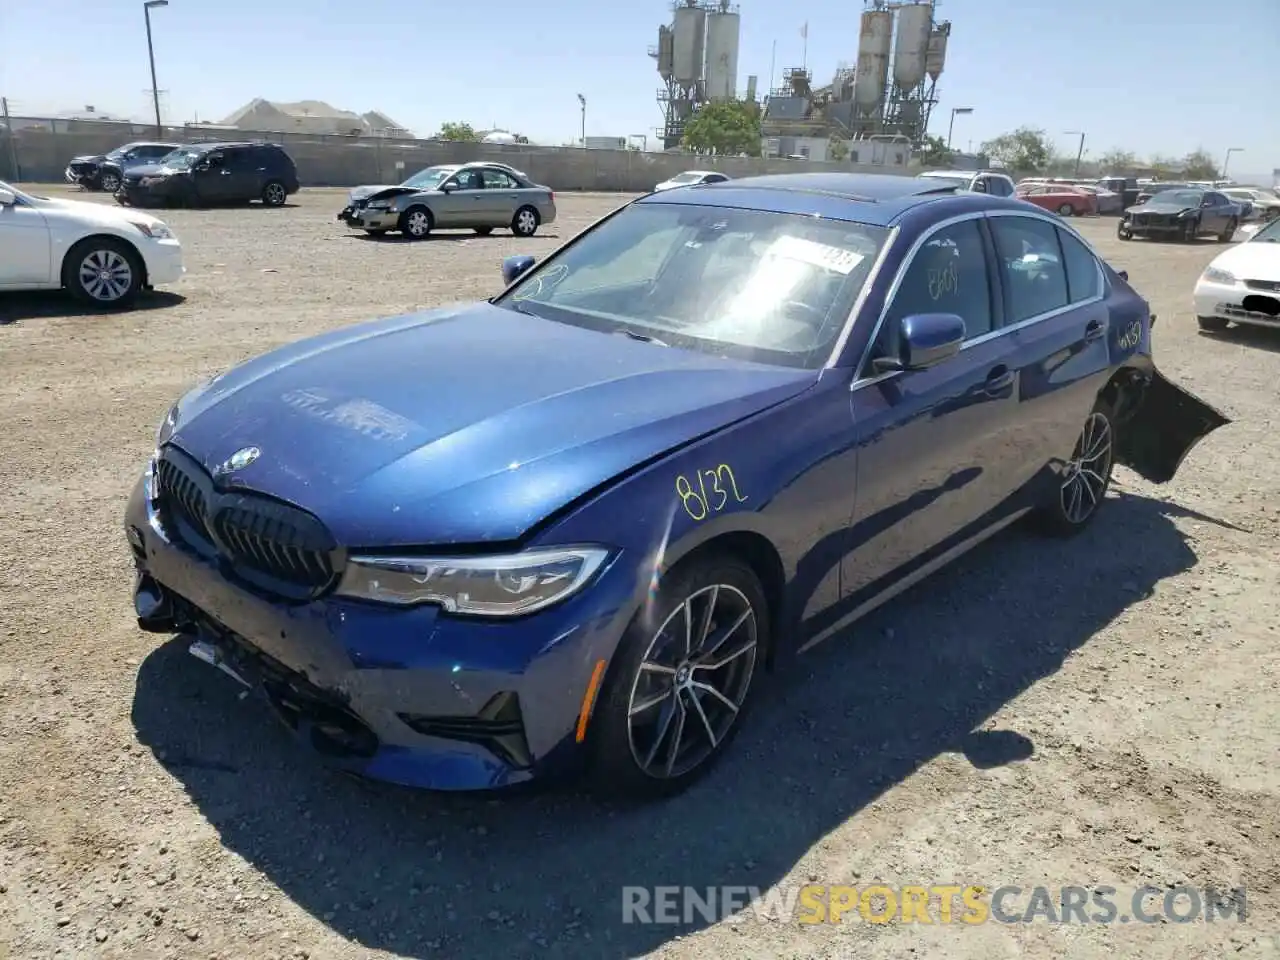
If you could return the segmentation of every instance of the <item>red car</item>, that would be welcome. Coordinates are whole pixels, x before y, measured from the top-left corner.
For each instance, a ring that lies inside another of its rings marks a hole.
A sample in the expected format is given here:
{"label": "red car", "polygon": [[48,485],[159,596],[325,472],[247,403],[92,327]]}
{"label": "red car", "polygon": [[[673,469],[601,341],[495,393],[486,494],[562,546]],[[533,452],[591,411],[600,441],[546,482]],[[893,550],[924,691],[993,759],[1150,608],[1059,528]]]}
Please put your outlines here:
{"label": "red car", "polygon": [[1019,186],[1017,190],[1017,197],[1040,207],[1057,213],[1062,216],[1097,216],[1097,201],[1096,196],[1066,185],[1052,184],[1033,184],[1025,187]]}

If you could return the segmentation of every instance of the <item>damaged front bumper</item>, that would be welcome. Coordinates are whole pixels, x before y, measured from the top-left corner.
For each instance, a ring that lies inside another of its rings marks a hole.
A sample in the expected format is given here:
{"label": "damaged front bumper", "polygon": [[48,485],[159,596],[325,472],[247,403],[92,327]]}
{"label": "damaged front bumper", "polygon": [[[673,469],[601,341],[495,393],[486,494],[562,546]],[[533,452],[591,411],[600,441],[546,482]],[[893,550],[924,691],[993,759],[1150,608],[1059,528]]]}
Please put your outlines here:
{"label": "damaged front bumper", "polygon": [[153,632],[178,634],[191,652],[261,697],[303,744],[330,765],[367,778],[434,790],[484,790],[572,774],[586,757],[578,736],[579,716],[595,662],[612,655],[621,633],[616,607],[598,607],[589,595],[514,623],[484,623],[441,616],[434,606],[394,609],[330,596],[300,605],[264,596],[167,536],[143,480],[136,487],[126,512],[126,531],[136,567],[134,602],[140,628]]}
{"label": "damaged front bumper", "polygon": [[1181,465],[1197,444],[1211,433],[1232,421],[1228,417],[1162,375],[1148,359],[1145,367],[1129,370],[1129,382],[1121,384],[1121,403],[1115,412],[1116,428],[1115,460],[1153,483],[1166,483],[1173,479]]}

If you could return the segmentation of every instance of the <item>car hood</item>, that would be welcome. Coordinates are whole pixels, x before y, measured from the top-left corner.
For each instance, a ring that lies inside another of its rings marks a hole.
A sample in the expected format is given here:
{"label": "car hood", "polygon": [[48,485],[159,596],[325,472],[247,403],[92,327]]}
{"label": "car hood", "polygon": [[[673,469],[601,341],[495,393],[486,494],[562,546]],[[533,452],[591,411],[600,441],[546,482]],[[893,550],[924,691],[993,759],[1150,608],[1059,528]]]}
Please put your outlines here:
{"label": "car hood", "polygon": [[1145,203],[1127,208],[1126,213],[1144,213],[1175,214],[1198,208],[1177,202],[1161,201],[1154,199]]}
{"label": "car hood", "polygon": [[1280,282],[1280,243],[1251,241],[1240,243],[1225,251],[1211,263],[1214,268],[1225,270],[1241,279],[1257,280]]}
{"label": "car hood", "polygon": [[152,163],[145,163],[137,165],[130,165],[128,169],[129,174],[140,177],[151,176],[161,176],[172,175],[181,171],[160,164]]}
{"label": "car hood", "polygon": [[393,196],[404,194],[422,192],[420,188],[410,187],[399,185],[365,185],[352,188],[349,194],[349,201],[354,202],[359,200]]}
{"label": "car hood", "polygon": [[271,495],[312,511],[349,547],[375,547],[515,541],[551,513],[656,457],[789,398],[817,381],[818,372],[746,363],[577,328],[483,303],[384,320],[334,332],[282,348],[234,369],[182,399],[171,441],[213,472],[241,448],[258,447],[259,458],[222,482]]}
{"label": "car hood", "polygon": [[106,159],[105,155],[83,155],[73,157],[68,163],[99,163]]}
{"label": "car hood", "polygon": [[119,228],[141,223],[151,227],[162,226],[163,221],[139,209],[71,199],[45,197],[38,198],[38,209],[51,213],[63,213],[73,216],[80,222],[92,223]]}

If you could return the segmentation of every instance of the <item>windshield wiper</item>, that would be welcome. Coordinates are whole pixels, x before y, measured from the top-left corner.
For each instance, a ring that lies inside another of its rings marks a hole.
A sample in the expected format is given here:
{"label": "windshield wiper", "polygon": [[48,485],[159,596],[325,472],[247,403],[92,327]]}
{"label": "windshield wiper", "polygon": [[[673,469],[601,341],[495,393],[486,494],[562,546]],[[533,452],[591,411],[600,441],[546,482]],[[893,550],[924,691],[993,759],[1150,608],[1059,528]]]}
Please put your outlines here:
{"label": "windshield wiper", "polygon": [[634,340],[664,347],[669,346],[666,342],[654,337],[642,334],[626,328],[621,328],[615,332],[624,335]]}

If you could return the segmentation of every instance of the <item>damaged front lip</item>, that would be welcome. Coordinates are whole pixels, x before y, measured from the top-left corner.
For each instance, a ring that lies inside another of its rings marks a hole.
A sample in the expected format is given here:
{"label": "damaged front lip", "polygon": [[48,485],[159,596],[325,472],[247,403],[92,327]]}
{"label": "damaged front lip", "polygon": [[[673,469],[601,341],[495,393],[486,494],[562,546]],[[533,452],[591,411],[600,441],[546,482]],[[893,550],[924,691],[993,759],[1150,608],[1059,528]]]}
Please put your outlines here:
{"label": "damaged front lip", "polygon": [[1232,422],[1228,417],[1165,377],[1152,365],[1144,375],[1147,381],[1137,406],[1117,427],[1116,462],[1128,467],[1152,483],[1163,484],[1173,479],[1181,465],[1197,444],[1215,430]]}

